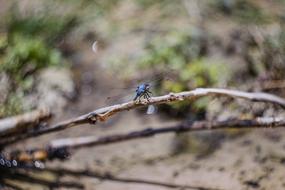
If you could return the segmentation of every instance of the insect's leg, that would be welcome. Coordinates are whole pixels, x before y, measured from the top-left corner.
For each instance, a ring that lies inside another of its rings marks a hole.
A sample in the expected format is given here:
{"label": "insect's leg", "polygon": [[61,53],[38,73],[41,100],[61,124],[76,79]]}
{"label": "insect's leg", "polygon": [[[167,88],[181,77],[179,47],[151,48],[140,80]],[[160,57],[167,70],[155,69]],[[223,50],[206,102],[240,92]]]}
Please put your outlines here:
{"label": "insect's leg", "polygon": [[150,99],[152,95],[152,92],[148,90],[146,92],[149,97]]}
{"label": "insect's leg", "polygon": [[147,100],[148,102],[150,97],[148,93],[149,92],[145,92],[145,96]]}
{"label": "insect's leg", "polygon": [[144,95],[142,94],[140,95],[139,96],[139,103],[141,101],[141,97]]}
{"label": "insect's leg", "polygon": [[151,98],[149,90],[148,92],[147,90],[146,95],[148,98]]}
{"label": "insect's leg", "polygon": [[133,100],[134,101],[136,101],[139,96],[137,94]]}
{"label": "insect's leg", "polygon": [[148,100],[149,96],[148,98],[148,93],[146,91],[144,96],[146,97],[144,98]]}
{"label": "insect's leg", "polygon": [[152,94],[152,92],[148,90],[146,91],[151,94]]}

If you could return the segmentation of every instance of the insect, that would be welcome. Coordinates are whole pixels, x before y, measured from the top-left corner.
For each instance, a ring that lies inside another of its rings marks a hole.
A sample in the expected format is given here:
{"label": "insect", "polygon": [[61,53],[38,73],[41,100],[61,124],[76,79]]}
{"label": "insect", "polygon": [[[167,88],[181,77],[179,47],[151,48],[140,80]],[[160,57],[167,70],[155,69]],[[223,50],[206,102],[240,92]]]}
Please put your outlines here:
{"label": "insect", "polygon": [[[169,70],[165,72],[161,72],[152,77],[149,80],[145,81],[141,81],[138,86],[138,84],[134,84],[138,82],[139,81],[131,81],[135,83],[129,87],[123,88],[114,88],[112,89],[113,91],[120,90],[124,92],[120,95],[107,97],[106,101],[107,103],[114,102],[120,102],[127,101],[131,99],[134,101],[138,101],[140,102],[142,98],[146,100],[149,100],[153,94],[153,92],[151,92],[150,88],[153,87],[158,84],[164,80],[171,80],[168,76],[174,70]],[[156,107],[152,105],[149,105],[146,114],[151,114],[157,111]],[[133,98],[130,97],[133,92],[135,92],[135,94]]]}
{"label": "insect", "polygon": [[147,83],[142,83],[144,84],[140,84],[137,88],[136,91],[136,95],[134,99],[132,100],[136,101],[139,97],[139,102],[141,97],[142,97],[148,100],[151,96],[149,95],[153,93],[151,92],[150,91],[150,85]]}

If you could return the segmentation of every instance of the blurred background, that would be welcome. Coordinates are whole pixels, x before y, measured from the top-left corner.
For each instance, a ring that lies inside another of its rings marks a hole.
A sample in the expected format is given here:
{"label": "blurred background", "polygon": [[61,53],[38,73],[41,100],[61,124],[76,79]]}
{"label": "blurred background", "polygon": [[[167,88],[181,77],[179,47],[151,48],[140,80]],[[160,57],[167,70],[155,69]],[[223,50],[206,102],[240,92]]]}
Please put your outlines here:
{"label": "blurred background", "polygon": [[[157,95],[194,89],[198,87],[210,87],[269,92],[285,98],[285,11],[285,0],[175,0],[96,0],[68,0],[56,1],[32,0],[10,1],[0,0],[0,118],[22,113],[41,107],[49,107],[55,115],[53,122],[62,121],[120,101],[132,100],[135,91],[128,87],[143,81],[155,81],[152,91]],[[284,179],[285,142],[282,129],[265,129],[263,130],[231,130],[162,135],[154,138],[77,151],[68,161],[47,163],[49,165],[61,165],[76,169],[88,167],[100,171],[108,171],[120,176],[132,176],[145,179],[152,179],[227,189],[283,189],[285,185]],[[144,109],[122,113],[107,122],[94,127],[86,125],[29,140],[11,147],[24,148],[48,144],[51,139],[85,136],[94,134],[99,136],[153,127],[169,126],[183,122],[190,123],[201,120],[220,120],[232,118],[285,117],[284,111],[278,107],[263,103],[256,103],[228,98],[210,98],[206,97],[193,102],[182,102],[160,106],[156,114],[146,115]],[[121,184],[93,179],[81,179],[87,189],[166,189],[150,186],[131,184]],[[20,185],[29,189],[43,189],[43,187],[30,183]],[[129,94],[132,98],[123,98]],[[97,46],[92,48],[95,41]]]}

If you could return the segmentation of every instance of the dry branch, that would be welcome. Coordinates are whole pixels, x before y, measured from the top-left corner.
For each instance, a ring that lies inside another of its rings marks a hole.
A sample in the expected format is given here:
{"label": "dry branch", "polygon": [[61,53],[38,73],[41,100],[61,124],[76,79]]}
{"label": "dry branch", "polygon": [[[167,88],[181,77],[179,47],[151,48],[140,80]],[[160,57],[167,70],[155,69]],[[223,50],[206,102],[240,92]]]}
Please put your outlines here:
{"label": "dry branch", "polygon": [[16,172],[12,173],[7,172],[2,176],[0,176],[4,178],[4,184],[8,184],[12,185],[12,182],[15,181],[28,183],[33,184],[38,184],[44,186],[45,186],[51,189],[56,188],[61,188],[59,187],[66,188],[73,188],[82,189],[85,187],[80,183],[79,183],[76,181],[68,182],[64,182],[48,180],[43,178],[37,177],[30,175],[29,176],[26,172],[14,171]]}
{"label": "dry branch", "polygon": [[134,178],[118,177],[115,176],[108,172],[100,172],[92,171],[87,169],[83,170],[76,170],[64,168],[47,168],[43,169],[32,167],[28,167],[30,168],[25,168],[25,170],[29,170],[30,169],[36,171],[50,172],[59,176],[64,176],[85,177],[93,177],[101,180],[105,180],[124,183],[130,183],[141,184],[158,186],[170,188],[190,189],[201,190],[222,190],[218,188],[213,188],[200,186],[188,185],[184,185],[173,183],[165,182],[161,182],[153,180],[147,180]]}
{"label": "dry branch", "polygon": [[191,124],[182,124],[174,126],[169,127],[155,128],[149,128],[142,130],[121,134],[110,135],[103,137],[90,136],[88,137],[70,138],[62,139],[51,141],[49,145],[45,148],[38,148],[24,151],[20,150],[10,154],[10,158],[23,162],[31,162],[35,160],[39,160],[44,161],[56,159],[64,159],[70,157],[70,149],[74,149],[104,145],[142,138],[148,138],[159,134],[170,133],[191,132],[205,130],[230,129],[229,128],[245,129],[264,128],[270,128],[285,127],[285,118],[270,118],[259,118],[252,120],[247,120],[233,119],[222,121],[215,121],[211,122],[205,121],[198,121]]}
{"label": "dry branch", "polygon": [[36,110],[24,114],[11,117],[2,119],[0,121],[0,136],[2,136],[13,133],[26,131],[27,129],[32,128],[37,125],[40,121],[47,119],[51,117],[51,112],[47,109],[39,109],[41,110]]}
{"label": "dry branch", "polygon": [[[172,188],[184,188],[204,190],[209,190],[215,188],[210,188],[176,184],[153,181],[138,179],[116,177],[107,173],[102,173],[86,170],[80,170],[58,169],[46,168],[44,169],[32,167],[26,167],[26,164],[30,165],[36,160],[46,161],[52,159],[64,159],[69,152],[68,150],[73,149],[82,148],[90,146],[97,146],[142,138],[147,138],[159,134],[169,133],[173,132],[177,133],[184,132],[191,132],[203,130],[237,128],[242,129],[265,128],[270,128],[285,127],[285,118],[258,118],[253,120],[245,120],[233,119],[222,121],[209,122],[205,121],[201,121],[190,124],[183,124],[171,127],[155,128],[150,128],[123,134],[111,135],[103,137],[93,137],[71,138],[52,141],[45,149],[36,149],[24,151],[19,151],[15,158],[12,153],[10,157],[19,161],[19,169],[34,169],[41,171],[57,172],[63,175],[95,177],[102,180],[108,180],[127,183],[138,183],[162,186]],[[28,158],[27,154],[32,154],[27,161],[20,158]]]}
{"label": "dry branch", "polygon": [[206,96],[227,96],[229,97],[246,99],[252,101],[265,102],[275,104],[285,108],[285,99],[271,94],[258,92],[245,92],[234,90],[223,89],[209,88],[200,88],[190,91],[186,91],[178,93],[170,93],[166,95],[155,97],[153,97],[148,100],[136,101],[132,101],[124,103],[106,107],[98,109],[89,113],[82,115],[76,118],[61,122],[50,127],[43,128],[36,131],[26,133],[22,135],[0,141],[1,146],[6,146],[7,144],[11,144],[24,139],[41,135],[62,130],[82,124],[90,123],[91,124],[96,124],[97,121],[104,121],[113,115],[120,112],[145,106],[153,104],[160,104],[180,101],[187,100],[194,100]]}
{"label": "dry branch", "polygon": [[266,128],[285,127],[285,119],[281,118],[258,118],[254,120],[245,120],[233,119],[222,121],[209,122],[205,121],[198,121],[191,124],[182,124],[177,126],[158,128],[149,128],[124,134],[113,135],[102,137],[96,137],[92,136],[88,137],[70,138],[55,140],[50,143],[49,147],[53,149],[64,148],[79,148],[91,146],[96,146],[130,140],[149,137],[159,134],[169,133],[174,132],[191,132],[195,131],[219,129],[232,128],[244,129],[261,128]]}

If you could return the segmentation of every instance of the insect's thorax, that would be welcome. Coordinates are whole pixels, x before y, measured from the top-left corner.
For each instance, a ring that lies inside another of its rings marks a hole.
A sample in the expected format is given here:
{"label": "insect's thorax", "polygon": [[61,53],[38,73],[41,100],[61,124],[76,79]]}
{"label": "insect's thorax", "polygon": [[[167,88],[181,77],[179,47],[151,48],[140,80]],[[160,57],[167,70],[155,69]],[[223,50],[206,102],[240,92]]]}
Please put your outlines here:
{"label": "insect's thorax", "polygon": [[137,88],[136,92],[138,93],[136,94],[141,94],[145,92],[146,90],[146,84],[140,84]]}

